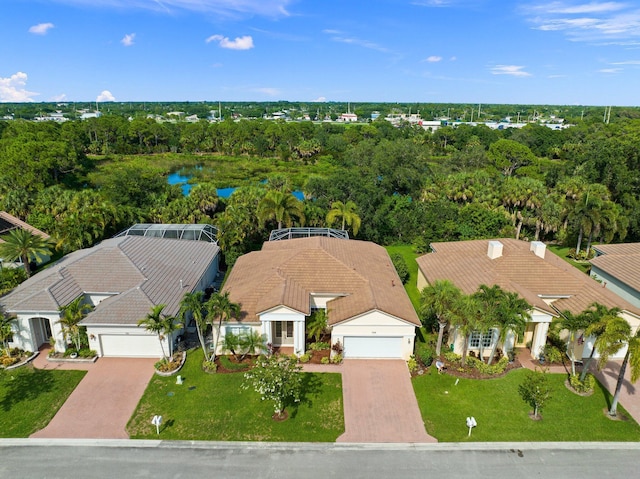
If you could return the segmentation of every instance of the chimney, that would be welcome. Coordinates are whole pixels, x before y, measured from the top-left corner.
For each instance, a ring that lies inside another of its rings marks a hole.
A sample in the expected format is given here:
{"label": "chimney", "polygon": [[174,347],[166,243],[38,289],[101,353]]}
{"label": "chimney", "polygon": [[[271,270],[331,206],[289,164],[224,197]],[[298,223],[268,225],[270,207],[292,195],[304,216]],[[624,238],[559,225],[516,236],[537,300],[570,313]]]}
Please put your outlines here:
{"label": "chimney", "polygon": [[545,258],[546,245],[543,242],[539,241],[534,241],[530,243],[530,251],[534,252],[535,255],[543,259]]}
{"label": "chimney", "polygon": [[487,254],[490,259],[496,259],[502,256],[503,249],[503,245],[501,242],[497,241],[489,241],[488,246],[488,250]]}

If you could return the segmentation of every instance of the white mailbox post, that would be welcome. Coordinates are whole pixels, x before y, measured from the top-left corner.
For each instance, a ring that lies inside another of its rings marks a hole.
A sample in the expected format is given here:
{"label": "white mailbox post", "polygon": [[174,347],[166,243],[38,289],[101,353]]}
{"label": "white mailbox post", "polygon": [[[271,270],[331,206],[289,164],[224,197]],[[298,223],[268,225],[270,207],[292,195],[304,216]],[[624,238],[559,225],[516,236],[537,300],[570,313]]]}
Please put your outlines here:
{"label": "white mailbox post", "polygon": [[151,423],[156,426],[157,433],[159,436],[159,429],[162,422],[162,416],[160,415],[154,415],[153,419],[152,419]]}
{"label": "white mailbox post", "polygon": [[469,429],[468,436],[469,438],[471,435],[472,428],[477,426],[477,423],[474,417],[467,417],[466,420],[466,424]]}

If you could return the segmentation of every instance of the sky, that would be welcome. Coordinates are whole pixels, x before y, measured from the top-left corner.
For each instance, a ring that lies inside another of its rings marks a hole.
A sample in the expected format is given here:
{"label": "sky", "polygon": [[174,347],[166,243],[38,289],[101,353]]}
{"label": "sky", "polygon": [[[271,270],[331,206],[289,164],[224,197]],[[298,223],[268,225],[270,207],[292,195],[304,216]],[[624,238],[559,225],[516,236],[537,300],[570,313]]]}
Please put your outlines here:
{"label": "sky", "polygon": [[87,101],[320,101],[544,104],[636,106],[640,105],[640,1],[560,0],[99,0],[0,0],[0,102]]}

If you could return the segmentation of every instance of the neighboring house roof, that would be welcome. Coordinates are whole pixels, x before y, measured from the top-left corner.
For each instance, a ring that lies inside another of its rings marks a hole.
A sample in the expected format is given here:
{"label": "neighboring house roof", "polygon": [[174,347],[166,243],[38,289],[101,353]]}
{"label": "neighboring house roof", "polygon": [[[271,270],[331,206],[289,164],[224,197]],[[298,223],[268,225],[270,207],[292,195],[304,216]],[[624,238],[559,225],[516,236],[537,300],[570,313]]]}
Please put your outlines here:
{"label": "neighboring house roof", "polygon": [[[513,239],[503,238],[495,240],[477,240],[431,244],[433,252],[422,256],[417,259],[418,266],[429,283],[439,280],[449,279],[467,295],[476,291],[480,285],[497,285],[506,290],[516,292],[535,308],[557,316],[557,311],[568,310],[575,314],[582,312],[595,302],[599,303],[610,308],[617,307],[636,315],[640,315],[640,309],[623,300],[593,279],[548,250],[544,252],[543,259],[530,250],[531,243]],[[492,259],[488,256],[489,241],[497,241],[503,244],[502,256]],[[546,303],[552,301],[553,307]]]}
{"label": "neighboring house roof", "polygon": [[640,243],[628,243],[624,244],[618,244],[598,245],[593,248],[600,254],[590,261],[592,265],[630,287],[640,292]]}
{"label": "neighboring house roof", "polygon": [[56,311],[84,293],[108,294],[113,296],[103,301],[83,320],[83,324],[137,324],[138,320],[144,318],[153,305],[166,304],[163,314],[176,315],[179,310],[179,304],[186,291],[193,291],[219,252],[218,244],[201,241],[154,238],[138,236],[125,236],[106,240],[91,248],[73,252],[27,280],[0,301],[9,313]]}
{"label": "neighboring house roof", "polygon": [[264,243],[262,250],[246,254],[237,260],[222,290],[229,291],[231,300],[240,304],[242,310],[241,319],[257,322],[259,314],[279,306],[284,306],[300,312],[306,315],[310,314],[310,294],[328,294],[340,296],[327,303],[328,323],[332,325],[373,310],[378,310],[419,326],[420,322],[385,248],[370,242],[323,237],[310,237]]}
{"label": "neighboring house roof", "polygon": [[[10,214],[4,211],[0,211],[0,236],[9,233],[11,230],[19,228],[31,232],[32,234],[40,236],[45,239],[49,239],[49,235],[34,227],[24,222]],[[0,237],[0,243],[4,242]]]}

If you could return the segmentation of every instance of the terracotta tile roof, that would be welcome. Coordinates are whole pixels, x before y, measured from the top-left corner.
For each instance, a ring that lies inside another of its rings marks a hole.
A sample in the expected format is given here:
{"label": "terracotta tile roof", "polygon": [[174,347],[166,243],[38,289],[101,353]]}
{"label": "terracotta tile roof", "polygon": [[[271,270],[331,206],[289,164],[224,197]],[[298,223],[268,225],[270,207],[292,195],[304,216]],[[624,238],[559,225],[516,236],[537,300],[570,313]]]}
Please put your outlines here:
{"label": "terracotta tile roof", "polygon": [[[11,230],[15,228],[20,228],[28,231],[35,235],[41,236],[42,238],[47,239],[49,238],[49,235],[34,227],[24,222],[10,214],[4,211],[0,211],[0,235],[6,234]],[[0,242],[5,242],[1,239],[0,237]]]}
{"label": "terracotta tile roof", "polygon": [[264,244],[262,250],[246,254],[238,259],[226,282],[223,291],[229,291],[232,301],[239,303],[242,309],[242,319],[257,321],[260,313],[279,306],[285,306],[306,315],[310,314],[310,295],[323,293],[341,295],[328,303],[328,323],[332,325],[372,310],[378,310],[420,326],[417,315],[408,297],[385,249],[373,243],[361,241],[322,237],[312,237],[268,242]]}
{"label": "terracotta tile roof", "polygon": [[0,300],[8,312],[56,311],[83,293],[107,293],[115,295],[100,303],[97,308],[83,320],[83,324],[135,324],[148,313],[152,305],[166,304],[165,314],[176,315],[179,309],[179,303],[185,292],[193,290],[219,252],[219,247],[214,243],[200,241],[169,239],[135,236],[108,239],[91,248],[77,251],[66,256],[51,266],[30,278]]}
{"label": "terracotta tile roof", "polygon": [[[636,315],[640,314],[640,310],[604,288],[597,282],[548,250],[542,259],[529,250],[531,243],[507,238],[494,240],[478,240],[431,244],[433,252],[419,257],[417,262],[421,272],[429,282],[444,279],[449,279],[467,294],[475,292],[481,284],[492,285],[496,284],[509,291],[517,292],[534,307],[552,314],[557,314],[554,308],[562,311],[567,309],[578,314],[596,301],[608,307],[619,307]],[[503,252],[501,257],[491,260],[487,254],[490,241],[498,241],[503,244]],[[552,301],[553,307],[549,306],[542,298],[546,297],[549,302],[553,296],[561,297]]]}
{"label": "terracotta tile roof", "polygon": [[599,245],[594,248],[601,254],[590,261],[592,265],[612,276],[640,293],[640,243],[628,243],[626,244],[619,244]]}

